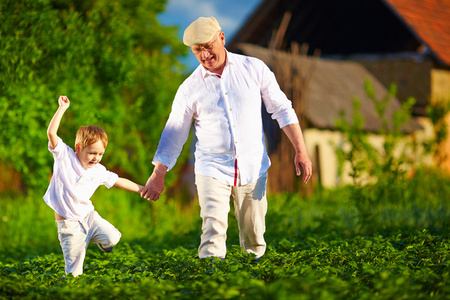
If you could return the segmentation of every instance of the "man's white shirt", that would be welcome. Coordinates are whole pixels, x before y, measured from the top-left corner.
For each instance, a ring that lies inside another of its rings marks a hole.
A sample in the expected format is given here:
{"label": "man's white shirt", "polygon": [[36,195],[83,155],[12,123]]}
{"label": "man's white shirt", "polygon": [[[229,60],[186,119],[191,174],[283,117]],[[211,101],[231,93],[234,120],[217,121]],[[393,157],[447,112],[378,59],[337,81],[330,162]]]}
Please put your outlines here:
{"label": "man's white shirt", "polygon": [[197,138],[195,154],[195,173],[212,177],[233,186],[237,175],[241,186],[255,181],[269,169],[270,161],[266,151],[262,120],[262,101],[273,119],[277,120],[280,128],[299,122],[291,102],[281,90],[273,73],[261,60],[228,52],[226,65],[220,77],[208,71],[201,65],[189,76],[179,88],[176,95],[172,106],[172,110],[161,137],[153,163],[159,162],[167,166],[169,170],[174,166],[184,144],[188,137],[191,125],[193,120],[195,132]]}

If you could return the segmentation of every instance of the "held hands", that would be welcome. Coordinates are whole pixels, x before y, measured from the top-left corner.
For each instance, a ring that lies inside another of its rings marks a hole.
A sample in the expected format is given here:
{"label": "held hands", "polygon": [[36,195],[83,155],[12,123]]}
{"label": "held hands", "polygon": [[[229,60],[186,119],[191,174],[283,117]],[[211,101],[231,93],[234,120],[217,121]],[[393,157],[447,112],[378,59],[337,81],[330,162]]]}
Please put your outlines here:
{"label": "held hands", "polygon": [[141,197],[142,197],[150,201],[157,201],[160,197],[164,189],[164,176],[157,175],[154,171],[151,176],[149,178],[146,184],[143,188],[140,193]]}
{"label": "held hands", "polygon": [[157,201],[160,197],[164,189],[164,185],[165,175],[168,170],[166,166],[159,162],[155,162],[155,167],[153,171],[146,184],[141,192],[141,197],[145,198],[145,199],[153,201]]}
{"label": "held hands", "polygon": [[64,109],[65,109],[69,108],[70,104],[70,102],[67,96],[60,96],[58,100],[59,106]]}

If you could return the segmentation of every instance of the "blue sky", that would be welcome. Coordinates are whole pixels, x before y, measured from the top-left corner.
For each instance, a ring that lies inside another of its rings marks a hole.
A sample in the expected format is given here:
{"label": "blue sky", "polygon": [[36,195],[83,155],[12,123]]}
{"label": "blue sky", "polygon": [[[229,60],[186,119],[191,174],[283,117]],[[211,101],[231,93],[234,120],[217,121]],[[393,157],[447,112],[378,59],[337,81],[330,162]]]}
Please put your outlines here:
{"label": "blue sky", "polygon": [[[181,40],[185,28],[193,21],[200,17],[207,17],[212,16],[216,18],[221,26],[226,36],[227,40],[230,40],[236,32],[243,24],[247,18],[256,8],[260,4],[262,0],[176,0],[168,0],[165,13],[159,15],[158,18],[163,25],[174,25],[179,27],[179,36]],[[188,57],[182,60],[192,71],[199,63],[191,53]]]}

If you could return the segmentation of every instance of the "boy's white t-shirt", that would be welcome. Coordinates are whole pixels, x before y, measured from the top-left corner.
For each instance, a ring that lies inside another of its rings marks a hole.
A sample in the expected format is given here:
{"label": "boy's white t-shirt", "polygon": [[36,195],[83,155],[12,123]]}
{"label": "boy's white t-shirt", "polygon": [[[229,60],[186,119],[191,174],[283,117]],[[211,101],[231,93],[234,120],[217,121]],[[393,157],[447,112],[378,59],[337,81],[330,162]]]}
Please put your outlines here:
{"label": "boy's white t-shirt", "polygon": [[44,196],[45,202],[57,213],[68,220],[72,220],[83,221],[87,214],[95,209],[90,199],[97,188],[101,185],[105,185],[108,189],[112,187],[118,179],[118,175],[109,171],[102,165],[98,164],[93,167],[88,169],[84,169],[77,157],[75,152],[58,137],[58,144],[54,149],[48,148],[54,157],[53,175],[51,179],[50,184]]}

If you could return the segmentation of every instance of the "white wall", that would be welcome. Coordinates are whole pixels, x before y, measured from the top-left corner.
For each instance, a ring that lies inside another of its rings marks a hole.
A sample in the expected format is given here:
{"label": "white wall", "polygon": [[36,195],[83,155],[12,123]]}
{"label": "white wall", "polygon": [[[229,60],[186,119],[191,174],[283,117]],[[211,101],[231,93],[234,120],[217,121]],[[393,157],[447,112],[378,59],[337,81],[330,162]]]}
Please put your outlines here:
{"label": "white wall", "polygon": [[[350,165],[345,165],[342,178],[338,173],[338,163],[335,150],[336,147],[346,147],[350,146],[344,140],[343,136],[340,132],[328,130],[321,130],[312,128],[304,130],[304,136],[307,149],[309,155],[314,165],[316,153],[315,147],[319,146],[319,155],[321,179],[322,185],[329,188],[353,183],[352,178],[348,175],[350,171]],[[421,142],[431,138],[433,135],[432,123],[427,118],[422,118],[418,120],[424,129],[416,132],[412,135],[408,135],[399,145],[395,155],[399,155],[403,152],[407,153],[408,158],[415,162],[416,166],[422,164],[428,165],[433,164],[433,158],[424,154],[423,147],[420,146]],[[381,151],[384,140],[382,136],[372,134],[369,138],[369,142]],[[418,147],[414,149],[409,146],[414,139]],[[405,161],[405,171],[412,171],[410,165],[408,166]],[[319,170],[313,170],[314,173]]]}

